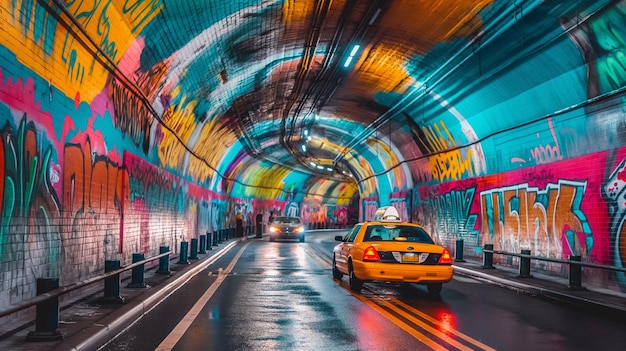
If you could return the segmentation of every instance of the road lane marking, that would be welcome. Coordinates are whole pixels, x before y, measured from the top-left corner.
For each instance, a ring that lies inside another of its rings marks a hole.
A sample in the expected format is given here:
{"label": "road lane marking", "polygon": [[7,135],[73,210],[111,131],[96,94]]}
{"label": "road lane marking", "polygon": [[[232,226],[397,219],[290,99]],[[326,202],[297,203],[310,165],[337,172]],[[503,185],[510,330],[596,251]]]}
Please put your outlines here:
{"label": "road lane marking", "polygon": [[158,351],[167,351],[172,350],[185,333],[202,310],[208,301],[217,290],[221,284],[232,270],[232,269],[250,243],[248,241],[239,251],[227,267],[225,270],[218,270],[218,277],[198,300],[190,310],[169,334],[159,345],[155,350]]}
{"label": "road lane marking", "polygon": [[424,344],[434,350],[441,351],[447,351],[448,349],[417,330],[395,316],[391,314],[379,305],[360,294],[353,293],[352,295],[354,296],[376,311],[388,320],[405,331],[411,335],[420,342]]}
{"label": "road lane marking", "polygon": [[484,350],[495,351],[493,348],[453,328],[445,327],[440,321],[421,311],[393,297],[389,298],[392,303],[385,301],[379,297],[375,297],[378,299],[386,306],[411,321],[449,343],[460,349],[473,350],[462,345],[457,347],[457,342],[453,340],[446,334],[425,324],[415,317],[417,316],[437,326],[441,326],[446,332],[454,335]]}
{"label": "road lane marking", "polygon": [[[466,346],[451,338],[448,334],[452,334],[461,339],[483,350],[495,351],[495,349],[453,328],[447,328],[438,320],[393,297],[385,297],[394,303],[391,303],[378,296],[374,296],[368,297],[364,295],[350,291],[341,281],[337,281],[337,284],[345,289],[355,297],[374,309],[390,321],[413,336],[421,342],[430,347],[436,350],[448,350],[437,342],[416,330],[417,329],[404,322],[390,312],[390,310],[395,312],[424,330],[432,334],[460,350],[475,350]],[[434,325],[442,327],[444,331],[438,330],[418,319],[416,315],[429,322]],[[374,302],[374,300],[379,301],[379,303]],[[406,309],[402,311],[401,307]]]}

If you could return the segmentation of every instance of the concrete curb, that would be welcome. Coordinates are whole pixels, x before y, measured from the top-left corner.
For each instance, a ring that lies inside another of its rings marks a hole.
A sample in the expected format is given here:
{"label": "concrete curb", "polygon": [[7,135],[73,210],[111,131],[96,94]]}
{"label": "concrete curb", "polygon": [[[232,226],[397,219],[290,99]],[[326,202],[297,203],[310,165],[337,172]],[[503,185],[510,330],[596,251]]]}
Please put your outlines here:
{"label": "concrete curb", "polygon": [[[132,307],[127,311],[122,311],[110,321],[102,321],[93,325],[100,328],[96,332],[92,333],[81,332],[82,335],[89,334],[87,338],[83,336],[80,340],[76,340],[76,345],[71,347],[70,350],[96,350],[104,345],[122,331],[134,323],[159,304],[166,298],[182,286],[188,281],[222,256],[238,243],[233,241],[202,262],[185,272],[169,283],[148,297],[143,301]],[[71,338],[62,343],[66,346],[66,342],[72,344]]]}
{"label": "concrete curb", "polygon": [[454,265],[455,272],[465,276],[471,277],[488,282],[523,293],[559,302],[584,308],[590,311],[605,313],[617,312],[620,314],[626,314],[626,307],[614,304],[602,302],[597,299],[590,299],[583,296],[579,296],[575,295],[573,290],[571,293],[566,292],[566,287],[563,292],[542,287],[537,284],[534,285],[526,284],[509,279],[499,277],[492,274],[484,273],[476,270]]}

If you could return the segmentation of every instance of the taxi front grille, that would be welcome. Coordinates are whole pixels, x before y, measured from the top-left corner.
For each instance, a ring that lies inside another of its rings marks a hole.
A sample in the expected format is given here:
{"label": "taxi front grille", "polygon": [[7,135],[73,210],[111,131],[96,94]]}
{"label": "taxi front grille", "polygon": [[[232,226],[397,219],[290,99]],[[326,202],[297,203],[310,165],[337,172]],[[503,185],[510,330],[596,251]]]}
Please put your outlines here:
{"label": "taxi front grille", "polygon": [[[395,259],[393,252],[389,251],[378,251],[381,263],[403,263]],[[424,262],[420,263],[422,265],[437,265],[438,262],[441,255],[442,254],[430,253],[427,258]],[[411,263],[414,264],[416,263]]]}

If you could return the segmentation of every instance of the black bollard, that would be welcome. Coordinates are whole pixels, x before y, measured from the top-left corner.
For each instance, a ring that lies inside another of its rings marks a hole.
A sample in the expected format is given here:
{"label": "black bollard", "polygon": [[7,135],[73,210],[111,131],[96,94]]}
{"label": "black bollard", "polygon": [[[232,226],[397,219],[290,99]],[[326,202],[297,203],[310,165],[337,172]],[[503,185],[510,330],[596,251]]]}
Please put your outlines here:
{"label": "black bollard", "polygon": [[263,226],[262,222],[258,222],[256,225],[256,238],[262,238],[262,230]]}
{"label": "black bollard", "polygon": [[[131,282],[126,286],[129,288],[144,288],[148,287],[144,283],[144,266],[143,264],[132,268]],[[146,258],[143,253],[132,253],[132,262],[134,263],[142,261]]]}
{"label": "black bollard", "polygon": [[[124,298],[120,296],[120,275],[116,274],[111,276],[104,279],[104,296],[101,301],[104,303],[120,303],[124,301]],[[120,260],[105,260],[105,273],[109,272],[114,271],[121,268]]]}
{"label": "black bollard", "polygon": [[199,240],[199,251],[198,249],[199,254],[206,254],[206,235],[200,235]]}
{"label": "black bollard", "polygon": [[[519,273],[519,277],[521,277],[525,278],[532,277],[530,273],[530,266],[531,266],[529,257],[520,257]],[[525,249],[521,250],[521,255],[529,255],[531,254],[531,250]]]}
{"label": "black bollard", "polygon": [[[171,272],[169,268],[169,255],[165,255],[167,256],[160,257],[159,260],[159,267],[157,271],[155,272],[158,274],[171,274]],[[159,251],[160,254],[166,253],[166,252],[170,251],[168,246],[160,246]]]}
{"label": "black bollard", "polygon": [[211,232],[207,232],[206,235],[207,240],[206,241],[206,250],[212,250],[213,242],[213,236]]}
{"label": "black bollard", "polygon": [[465,262],[465,260],[463,258],[464,243],[463,239],[458,239],[456,242],[455,258],[455,262]]}
{"label": "black bollard", "polygon": [[188,242],[184,241],[180,243],[180,251],[179,262],[178,260],[177,264],[187,264],[191,263],[188,260]]}
{"label": "black bollard", "polygon": [[[487,269],[491,269],[494,268],[493,263],[493,244],[486,244],[484,245],[483,258],[483,268]],[[487,252],[487,251],[491,251],[492,252]]]}
{"label": "black bollard", "polygon": [[[57,295],[56,297],[50,298],[36,305],[36,330],[28,333],[26,339],[29,341],[46,341],[59,340],[64,337],[58,329],[59,319],[59,300]],[[36,291],[37,295],[44,294],[59,288],[59,278],[37,278],[36,283]]]}
{"label": "black bollard", "polygon": [[[582,265],[572,262],[569,265],[570,272],[569,273],[569,283],[568,290],[586,290],[582,286]],[[572,261],[581,262],[582,259],[581,256],[571,255],[569,260]]]}
{"label": "black bollard", "polygon": [[190,254],[189,259],[194,259],[194,260],[198,259],[198,240],[197,238],[193,238],[191,239]]}

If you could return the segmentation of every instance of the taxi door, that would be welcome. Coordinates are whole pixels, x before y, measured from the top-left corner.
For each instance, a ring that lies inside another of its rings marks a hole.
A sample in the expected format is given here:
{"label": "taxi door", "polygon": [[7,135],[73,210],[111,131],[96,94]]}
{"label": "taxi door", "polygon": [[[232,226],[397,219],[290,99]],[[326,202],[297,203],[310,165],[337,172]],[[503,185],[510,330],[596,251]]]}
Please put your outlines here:
{"label": "taxi door", "polygon": [[335,256],[336,264],[338,269],[345,274],[348,274],[348,258],[352,250],[354,241],[362,225],[358,224],[349,232],[346,235],[343,242],[338,245],[335,250]]}

